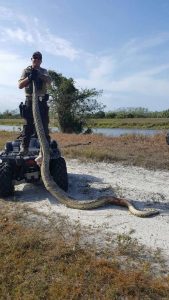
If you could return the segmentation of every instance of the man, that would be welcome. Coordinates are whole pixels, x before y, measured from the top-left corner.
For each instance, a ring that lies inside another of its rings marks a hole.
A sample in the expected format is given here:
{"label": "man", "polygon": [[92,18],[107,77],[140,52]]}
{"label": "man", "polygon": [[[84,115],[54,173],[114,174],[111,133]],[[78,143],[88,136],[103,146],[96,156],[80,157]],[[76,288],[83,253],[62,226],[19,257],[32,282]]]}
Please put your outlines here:
{"label": "man", "polygon": [[28,153],[28,150],[31,136],[36,134],[33,117],[32,110],[32,103],[33,85],[33,81],[35,82],[37,91],[37,95],[39,99],[38,103],[45,133],[48,141],[50,142],[49,129],[48,131],[49,118],[48,114],[49,108],[47,104],[47,101],[49,97],[47,93],[47,86],[51,84],[51,79],[46,69],[40,67],[42,60],[42,54],[38,51],[33,53],[31,60],[32,60],[32,65],[23,70],[20,80],[18,85],[20,89],[25,88],[25,92],[26,98],[24,105],[21,101],[20,108],[20,112],[21,116],[25,119],[26,123],[23,127],[21,149],[20,154],[24,155]]}

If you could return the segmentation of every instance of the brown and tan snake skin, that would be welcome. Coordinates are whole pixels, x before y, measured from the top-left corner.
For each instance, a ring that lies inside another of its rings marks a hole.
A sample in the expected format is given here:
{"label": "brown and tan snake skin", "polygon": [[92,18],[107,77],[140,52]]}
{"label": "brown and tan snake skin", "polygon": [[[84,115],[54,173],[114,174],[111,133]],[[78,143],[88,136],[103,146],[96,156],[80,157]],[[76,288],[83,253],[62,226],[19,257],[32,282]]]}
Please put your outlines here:
{"label": "brown and tan snake skin", "polygon": [[47,190],[61,203],[70,208],[83,210],[87,210],[92,209],[111,204],[120,206],[127,207],[130,212],[134,215],[140,217],[147,217],[158,214],[159,212],[155,210],[139,210],[135,208],[133,204],[129,201],[127,199],[114,197],[115,196],[105,196],[90,200],[82,201],[77,201],[76,199],[69,197],[67,193],[60,189],[53,179],[49,172],[50,152],[49,146],[46,138],[41,119],[38,103],[38,99],[36,91],[36,86],[33,82],[33,101],[32,105],[34,121],[42,153],[43,158],[41,166],[41,174],[42,180]]}

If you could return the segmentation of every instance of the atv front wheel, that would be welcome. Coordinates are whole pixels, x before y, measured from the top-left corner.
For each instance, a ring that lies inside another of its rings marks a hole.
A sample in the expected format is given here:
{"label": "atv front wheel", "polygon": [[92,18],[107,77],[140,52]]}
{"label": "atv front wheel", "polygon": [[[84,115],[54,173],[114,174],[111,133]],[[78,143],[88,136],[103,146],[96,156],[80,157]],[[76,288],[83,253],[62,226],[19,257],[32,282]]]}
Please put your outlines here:
{"label": "atv front wheel", "polygon": [[12,195],[14,191],[14,187],[12,183],[13,174],[11,165],[9,163],[5,162],[5,163],[0,164],[0,196],[2,197],[6,197]]}
{"label": "atv front wheel", "polygon": [[59,187],[65,191],[69,190],[68,189],[68,177],[66,163],[63,157],[60,157],[56,159],[51,159],[50,162],[50,173],[53,178],[53,179]]}

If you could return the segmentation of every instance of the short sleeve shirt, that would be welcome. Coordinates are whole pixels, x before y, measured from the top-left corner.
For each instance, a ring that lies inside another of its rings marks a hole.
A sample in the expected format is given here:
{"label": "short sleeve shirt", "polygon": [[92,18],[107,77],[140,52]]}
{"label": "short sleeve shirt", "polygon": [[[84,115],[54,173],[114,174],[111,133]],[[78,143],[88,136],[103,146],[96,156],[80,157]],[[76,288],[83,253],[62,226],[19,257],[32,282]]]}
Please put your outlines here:
{"label": "short sleeve shirt", "polygon": [[[37,91],[38,95],[42,96],[46,94],[47,92],[47,83],[40,78],[38,78],[36,82]],[[19,82],[24,79],[30,74],[32,70],[32,66],[29,66],[25,69],[24,69],[19,80]],[[25,92],[26,96],[32,96],[33,90],[33,84],[31,81],[25,88]],[[50,77],[46,69],[40,67],[39,69],[42,74],[45,75],[47,75],[50,79]]]}

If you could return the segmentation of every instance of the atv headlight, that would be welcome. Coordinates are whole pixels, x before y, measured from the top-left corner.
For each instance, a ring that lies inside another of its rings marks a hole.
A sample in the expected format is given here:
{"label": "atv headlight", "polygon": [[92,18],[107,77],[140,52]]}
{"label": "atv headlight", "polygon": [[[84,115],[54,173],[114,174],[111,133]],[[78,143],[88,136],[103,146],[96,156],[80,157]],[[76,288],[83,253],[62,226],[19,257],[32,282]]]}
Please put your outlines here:
{"label": "atv headlight", "polygon": [[0,159],[0,165],[2,163],[2,159]]}

